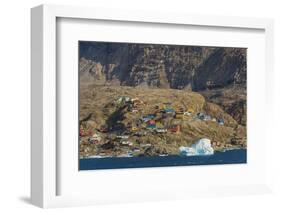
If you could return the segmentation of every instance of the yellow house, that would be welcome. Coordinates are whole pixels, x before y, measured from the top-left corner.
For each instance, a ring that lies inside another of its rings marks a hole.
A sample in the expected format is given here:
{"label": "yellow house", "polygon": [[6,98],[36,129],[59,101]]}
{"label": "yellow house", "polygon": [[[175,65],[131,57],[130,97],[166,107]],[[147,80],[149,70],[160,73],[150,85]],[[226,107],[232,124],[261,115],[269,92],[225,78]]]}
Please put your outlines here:
{"label": "yellow house", "polygon": [[188,111],[190,113],[194,113],[194,110],[191,108],[189,108]]}
{"label": "yellow house", "polygon": [[183,119],[183,117],[184,113],[178,112],[177,112],[175,116],[176,119]]}

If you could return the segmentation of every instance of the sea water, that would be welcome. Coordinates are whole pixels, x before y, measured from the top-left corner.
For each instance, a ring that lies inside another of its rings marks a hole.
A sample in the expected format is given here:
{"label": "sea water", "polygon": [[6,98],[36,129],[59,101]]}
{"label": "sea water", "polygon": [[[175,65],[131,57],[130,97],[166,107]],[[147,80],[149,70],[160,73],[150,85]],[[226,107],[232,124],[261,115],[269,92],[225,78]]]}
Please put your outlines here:
{"label": "sea water", "polygon": [[233,150],[229,150],[222,152],[216,152],[212,155],[200,156],[181,156],[177,155],[169,156],[142,157],[115,157],[95,158],[79,159],[79,169],[82,170],[112,169],[129,168],[135,168],[156,167],[179,166],[203,165],[226,164],[238,164],[247,163],[247,149],[235,149]]}

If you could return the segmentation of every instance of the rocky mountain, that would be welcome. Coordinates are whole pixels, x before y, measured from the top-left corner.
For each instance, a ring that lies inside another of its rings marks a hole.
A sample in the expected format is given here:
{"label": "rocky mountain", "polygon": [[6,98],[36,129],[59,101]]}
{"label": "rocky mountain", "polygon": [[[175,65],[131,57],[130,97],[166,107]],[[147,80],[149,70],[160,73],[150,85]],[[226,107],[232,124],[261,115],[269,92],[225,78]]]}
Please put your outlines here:
{"label": "rocky mountain", "polygon": [[190,88],[195,91],[226,86],[234,84],[246,84],[246,49],[238,48],[202,47],[171,45],[131,44],[95,42],[80,42],[80,73],[81,81],[90,81],[103,85],[107,83],[128,86],[134,86],[151,87],[179,89]]}
{"label": "rocky mountain", "polygon": [[[147,88],[157,88],[186,89],[200,92],[209,101],[219,105],[237,121],[242,125],[246,125],[246,88],[247,50],[243,48],[209,47],[189,46],[173,45],[120,43],[96,42],[80,42],[79,48],[79,65],[80,83],[86,84],[123,86],[127,86]],[[228,92],[223,91],[226,87]]]}

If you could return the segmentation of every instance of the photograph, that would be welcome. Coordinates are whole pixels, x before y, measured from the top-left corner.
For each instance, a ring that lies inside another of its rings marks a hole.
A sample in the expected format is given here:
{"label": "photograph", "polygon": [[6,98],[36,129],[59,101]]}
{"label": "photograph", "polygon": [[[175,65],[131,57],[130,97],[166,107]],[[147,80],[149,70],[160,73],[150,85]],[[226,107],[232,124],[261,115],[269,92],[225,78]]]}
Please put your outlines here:
{"label": "photograph", "polygon": [[196,46],[186,45],[137,43],[128,43],[92,41],[79,41],[77,55],[79,59],[78,71],[79,79],[79,125],[79,143],[79,170],[134,168],[179,166],[193,166],[221,164],[240,164],[247,163],[247,48],[239,47]]}

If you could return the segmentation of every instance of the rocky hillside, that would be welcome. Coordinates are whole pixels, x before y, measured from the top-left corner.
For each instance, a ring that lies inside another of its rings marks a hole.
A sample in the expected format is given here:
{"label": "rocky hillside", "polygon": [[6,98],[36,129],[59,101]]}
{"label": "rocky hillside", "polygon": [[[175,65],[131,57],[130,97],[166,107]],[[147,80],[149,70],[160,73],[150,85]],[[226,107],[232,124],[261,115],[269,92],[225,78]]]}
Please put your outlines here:
{"label": "rocky hillside", "polygon": [[202,91],[200,93],[205,97],[207,101],[215,103],[221,106],[224,111],[228,113],[240,124],[246,126],[247,116],[247,101],[246,88],[241,86],[234,86],[236,85],[228,87],[215,89]]}
{"label": "rocky hillside", "polygon": [[[218,105],[207,101],[203,96],[196,92],[172,89],[161,89],[155,88],[151,89],[117,86],[104,86],[82,85],[80,90],[81,94],[80,105],[80,126],[86,132],[82,134],[80,141],[80,153],[81,157],[85,157],[95,155],[104,156],[121,156],[127,153],[131,153],[137,156],[156,156],[164,154],[169,154],[173,155],[178,154],[180,146],[189,146],[201,138],[209,138],[215,150],[222,150],[226,148],[246,147],[246,130],[245,126],[240,125],[227,113]],[[176,112],[181,111],[186,112],[190,111],[190,114],[178,116],[163,112],[167,104]],[[157,128],[151,128],[147,122],[143,121],[146,117],[153,115]],[[208,115],[205,120],[198,117],[198,113],[203,113]],[[98,135],[99,139],[92,139],[96,142],[89,143],[93,134]],[[132,100],[138,100],[140,104],[132,106]],[[224,119],[224,124],[222,125],[217,122],[217,119]],[[175,130],[175,126],[181,127]],[[164,130],[158,133],[157,130]],[[127,138],[118,138],[122,136]]]}

